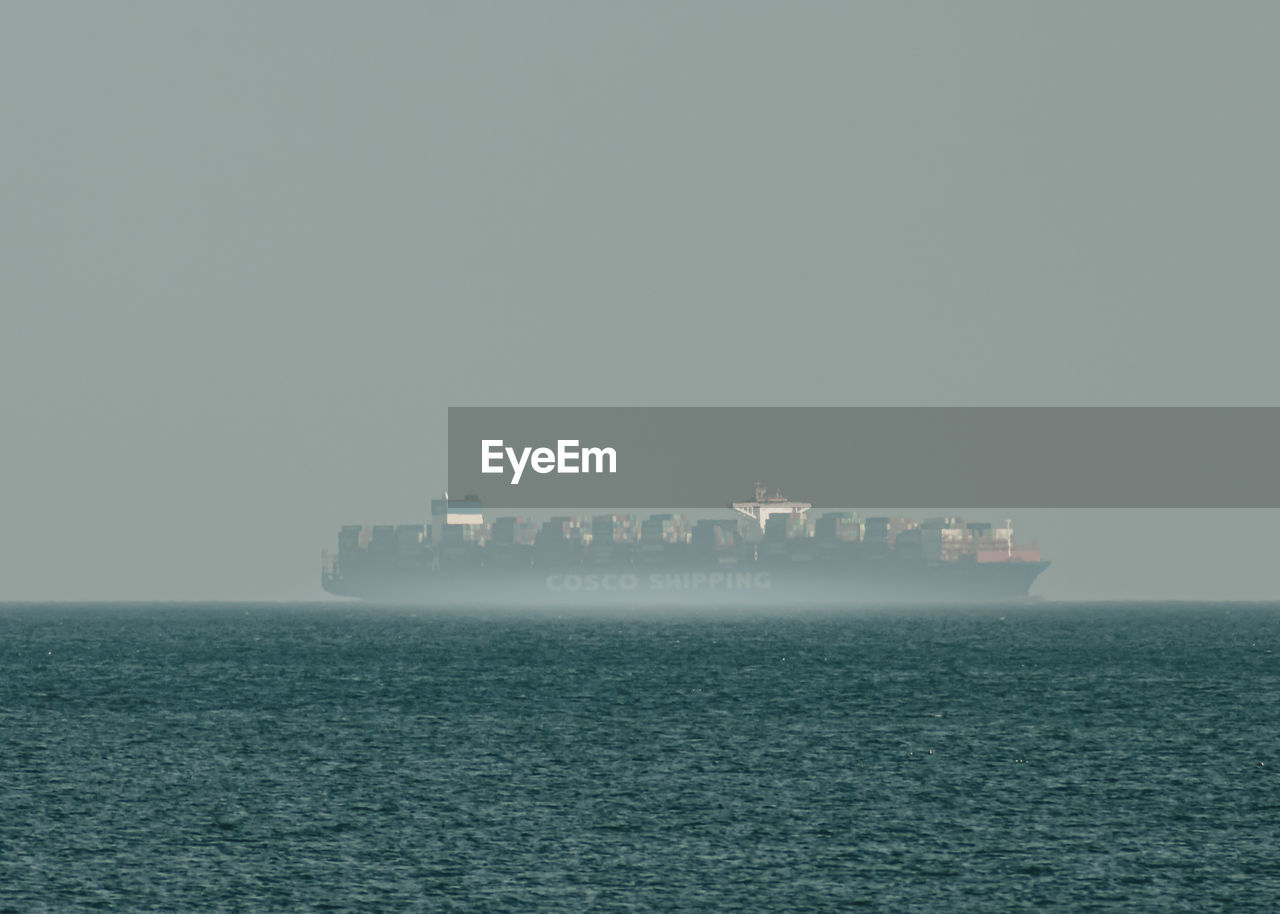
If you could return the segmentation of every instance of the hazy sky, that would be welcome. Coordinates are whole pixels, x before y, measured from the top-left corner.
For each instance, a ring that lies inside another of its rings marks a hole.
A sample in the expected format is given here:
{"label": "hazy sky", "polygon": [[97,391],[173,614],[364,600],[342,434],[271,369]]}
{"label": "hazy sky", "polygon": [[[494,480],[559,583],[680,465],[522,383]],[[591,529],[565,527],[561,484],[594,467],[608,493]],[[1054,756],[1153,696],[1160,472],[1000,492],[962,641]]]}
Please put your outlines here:
{"label": "hazy sky", "polygon": [[[343,522],[419,522],[444,479],[447,405],[1276,405],[1280,123],[1274,115],[1280,6],[1270,3],[707,3],[8,3],[0,12],[0,599],[315,599],[320,552]],[[1056,562],[1035,589],[1053,596],[1280,597],[1274,570],[1280,527],[1276,512],[1022,512],[1014,520]]]}

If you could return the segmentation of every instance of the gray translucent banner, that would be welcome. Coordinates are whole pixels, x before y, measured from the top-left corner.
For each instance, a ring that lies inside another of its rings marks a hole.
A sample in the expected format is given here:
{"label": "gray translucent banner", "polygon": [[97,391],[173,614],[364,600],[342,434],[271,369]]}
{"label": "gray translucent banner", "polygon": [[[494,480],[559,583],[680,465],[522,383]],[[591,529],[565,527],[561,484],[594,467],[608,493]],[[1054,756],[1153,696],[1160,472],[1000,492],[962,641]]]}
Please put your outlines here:
{"label": "gray translucent banner", "polygon": [[668,508],[709,509],[752,498],[755,482],[819,507],[929,509],[993,506],[1013,508],[1279,508],[1280,408],[722,408],[718,407],[564,408],[454,407],[448,414],[448,488],[451,498],[476,493],[486,506],[515,509]]}

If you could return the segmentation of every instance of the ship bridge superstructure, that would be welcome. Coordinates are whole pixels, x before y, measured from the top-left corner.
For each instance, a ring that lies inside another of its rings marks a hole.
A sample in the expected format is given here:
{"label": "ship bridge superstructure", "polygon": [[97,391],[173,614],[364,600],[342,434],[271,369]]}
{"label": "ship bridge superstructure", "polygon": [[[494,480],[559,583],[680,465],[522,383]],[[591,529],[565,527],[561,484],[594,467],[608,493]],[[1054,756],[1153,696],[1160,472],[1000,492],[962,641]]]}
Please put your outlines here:
{"label": "ship bridge superstructure", "polygon": [[776,491],[773,496],[768,496],[766,487],[758,481],[755,486],[755,500],[747,502],[734,502],[729,505],[733,510],[756,521],[759,525],[762,534],[765,530],[767,521],[770,516],[777,514],[803,514],[813,507],[810,503],[789,500]]}

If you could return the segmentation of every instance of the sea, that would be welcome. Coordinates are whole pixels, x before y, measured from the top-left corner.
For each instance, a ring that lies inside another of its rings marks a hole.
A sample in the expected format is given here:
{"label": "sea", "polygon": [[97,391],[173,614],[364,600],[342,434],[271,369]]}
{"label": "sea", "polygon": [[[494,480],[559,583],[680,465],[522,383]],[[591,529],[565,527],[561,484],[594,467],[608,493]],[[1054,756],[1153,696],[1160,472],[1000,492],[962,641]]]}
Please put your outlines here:
{"label": "sea", "polygon": [[145,911],[1258,911],[1280,911],[1280,605],[1193,603],[1039,604],[996,607],[717,612],[431,610],[334,604],[0,605],[0,912]]}

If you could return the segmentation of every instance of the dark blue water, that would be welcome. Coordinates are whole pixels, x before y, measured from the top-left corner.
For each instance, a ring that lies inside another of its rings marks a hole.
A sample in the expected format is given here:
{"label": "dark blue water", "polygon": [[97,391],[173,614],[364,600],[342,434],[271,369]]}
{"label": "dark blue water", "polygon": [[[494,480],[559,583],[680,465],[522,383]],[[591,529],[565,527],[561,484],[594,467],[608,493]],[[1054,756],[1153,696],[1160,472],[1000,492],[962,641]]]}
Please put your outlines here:
{"label": "dark blue water", "polygon": [[1273,911],[1280,907],[1280,606],[1043,606],[984,611],[903,610],[783,617],[501,616],[352,607],[0,607],[0,911],[743,910],[867,909],[905,911]]}

